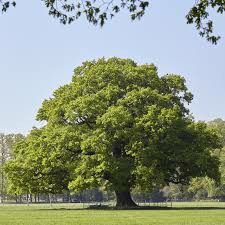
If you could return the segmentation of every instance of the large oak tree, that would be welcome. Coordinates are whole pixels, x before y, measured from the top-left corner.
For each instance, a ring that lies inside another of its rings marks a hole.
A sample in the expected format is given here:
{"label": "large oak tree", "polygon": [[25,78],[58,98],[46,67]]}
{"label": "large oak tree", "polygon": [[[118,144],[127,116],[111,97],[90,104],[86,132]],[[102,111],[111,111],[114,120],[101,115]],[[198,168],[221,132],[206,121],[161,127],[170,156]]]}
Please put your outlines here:
{"label": "large oak tree", "polygon": [[[155,66],[151,64],[139,65],[129,59],[112,58],[86,62],[74,70],[72,82],[61,87],[53,93],[53,97],[44,101],[36,119],[47,122],[43,128],[32,131],[25,142],[17,146],[15,159],[8,163],[7,171],[12,187],[30,187],[30,191],[37,187],[55,190],[63,188],[62,182],[72,190],[78,192],[82,190],[101,186],[114,189],[117,200],[117,206],[135,206],[130,194],[133,188],[137,188],[143,191],[150,191],[170,183],[178,183],[187,184],[192,177],[206,176],[219,180],[218,159],[212,153],[214,149],[220,147],[217,135],[201,122],[195,123],[186,106],[192,101],[192,95],[187,89],[184,78],[178,75],[171,74],[160,77]],[[17,171],[21,172],[19,178],[15,179]]]}

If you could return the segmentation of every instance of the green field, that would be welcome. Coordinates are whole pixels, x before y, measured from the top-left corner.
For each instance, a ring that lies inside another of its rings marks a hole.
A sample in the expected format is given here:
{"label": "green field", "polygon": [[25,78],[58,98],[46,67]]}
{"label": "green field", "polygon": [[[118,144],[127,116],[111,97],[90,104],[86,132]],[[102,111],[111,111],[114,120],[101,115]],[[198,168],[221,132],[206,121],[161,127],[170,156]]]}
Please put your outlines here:
{"label": "green field", "polygon": [[[51,206],[47,204],[43,205],[32,205],[28,206],[24,205],[0,205],[0,224],[3,225],[77,225],[225,225],[225,203],[173,203],[176,208],[169,209],[153,210],[115,210],[111,209],[103,210],[96,210],[83,208],[83,205],[71,204],[59,204]],[[206,208],[199,208],[204,207]]]}

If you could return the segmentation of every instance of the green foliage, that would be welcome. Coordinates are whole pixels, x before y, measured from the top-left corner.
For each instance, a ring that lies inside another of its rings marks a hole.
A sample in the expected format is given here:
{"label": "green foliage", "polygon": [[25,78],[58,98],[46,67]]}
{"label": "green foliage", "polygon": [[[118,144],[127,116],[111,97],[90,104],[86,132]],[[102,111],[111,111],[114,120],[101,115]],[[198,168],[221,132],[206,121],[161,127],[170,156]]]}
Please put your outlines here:
{"label": "green foliage", "polygon": [[11,158],[13,153],[12,150],[14,144],[20,140],[24,139],[24,136],[21,134],[5,134],[1,133],[0,136],[0,202],[3,202],[6,191],[8,186],[8,182],[5,175],[4,167],[7,161]]}
{"label": "green foliage", "polygon": [[197,199],[211,198],[215,196],[216,194],[216,186],[215,182],[211,179],[207,177],[202,177],[204,178],[196,178],[192,179],[192,180],[188,189],[189,192],[194,194],[194,197]]}
{"label": "green foliage", "polygon": [[66,186],[68,177],[68,173],[66,170],[66,164],[64,164],[63,156],[58,153],[57,149],[54,148],[55,144],[53,139],[50,139],[56,137],[49,137],[49,143],[47,140],[45,133],[38,129],[33,129],[26,139],[21,141],[17,143],[14,149],[14,158],[6,163],[5,167],[5,171],[7,175],[8,181],[8,192],[16,194],[29,193],[56,193],[66,189]]}
{"label": "green foliage", "polygon": [[214,120],[213,120],[209,122],[208,123],[209,128],[213,129],[214,131],[215,129],[215,133],[216,131],[220,139],[222,146],[225,147],[225,121],[219,118]]}
{"label": "green foliage", "polygon": [[58,191],[68,185],[70,189],[76,192],[89,188],[102,186],[121,192],[129,191],[135,188],[149,191],[169,183],[180,183],[187,184],[192,177],[207,176],[219,180],[218,161],[217,156],[212,156],[213,148],[220,148],[217,135],[203,123],[195,123],[189,115],[189,111],[185,106],[191,102],[192,94],[188,91],[183,77],[176,75],[167,75],[159,77],[155,65],[138,65],[130,59],[111,58],[107,60],[103,59],[85,62],[82,66],[76,68],[71,82],[55,91],[52,98],[45,100],[37,115],[37,120],[46,121],[46,125],[40,129],[34,129],[25,141],[19,144],[15,150],[15,159],[8,163],[6,169],[11,185],[12,190],[19,192],[17,188],[22,191],[36,192],[41,190]]}
{"label": "green foliage", "polygon": [[188,186],[186,185],[178,184],[174,184],[172,183],[168,186],[164,187],[162,191],[164,196],[168,199],[171,199],[171,201],[175,200],[176,201],[183,200],[187,200],[191,199],[192,196],[191,195],[188,191]]}
{"label": "green foliage", "polygon": [[[141,19],[150,5],[150,0],[128,0],[126,1],[122,0],[118,1],[112,0],[105,1],[73,0],[42,0],[47,8],[49,9],[49,15],[59,19],[61,23],[65,24],[69,24],[78,19],[82,16],[82,15],[86,17],[87,21],[94,25],[100,24],[100,27],[104,25],[108,19],[111,19],[122,10],[126,10],[129,13],[131,20]],[[213,25],[213,21],[208,17],[210,16],[209,11],[212,10],[219,14],[223,14],[225,10],[225,0],[198,0],[194,5],[189,11],[186,17],[188,24],[194,24],[196,28],[199,32],[200,36],[204,37],[213,44],[217,44],[217,43],[220,38],[220,36],[214,34]],[[0,4],[2,5],[2,11],[6,12],[10,5],[16,6],[16,1],[0,0]]]}
{"label": "green foliage", "polygon": [[225,196],[225,121],[219,118],[209,122],[208,125],[209,128],[214,130],[217,134],[219,138],[223,148],[222,149],[218,149],[214,154],[219,158],[220,162],[220,163],[221,182],[217,189],[217,195],[223,197],[221,196]]}
{"label": "green foliage", "polygon": [[209,41],[214,44],[216,44],[220,38],[220,36],[217,36],[213,34],[213,21],[209,19],[208,21],[208,18],[210,14],[209,13],[210,9],[216,10],[215,11],[220,14],[223,14],[225,10],[225,0],[200,0],[196,2],[196,3],[191,9],[187,15],[186,17],[187,19],[187,23],[191,24],[195,24],[196,27],[199,32],[200,36],[204,37]]}
{"label": "green foliage", "polygon": [[222,146],[222,148],[215,150],[213,154],[219,158],[220,164],[219,170],[221,175],[220,181],[221,182],[216,184],[213,180],[207,177],[199,178],[194,178],[190,183],[188,191],[193,194],[195,198],[200,199],[210,197],[214,197],[223,198],[225,195],[225,123],[222,119],[218,118],[207,123],[208,128],[215,132],[219,138],[219,140]]}

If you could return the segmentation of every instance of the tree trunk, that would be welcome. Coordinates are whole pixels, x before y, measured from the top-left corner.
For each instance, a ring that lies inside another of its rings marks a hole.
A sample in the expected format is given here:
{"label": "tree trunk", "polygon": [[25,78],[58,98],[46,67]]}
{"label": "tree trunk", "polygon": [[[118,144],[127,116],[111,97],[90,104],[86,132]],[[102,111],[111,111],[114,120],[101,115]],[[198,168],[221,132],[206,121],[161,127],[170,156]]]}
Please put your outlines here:
{"label": "tree trunk", "polygon": [[131,196],[130,191],[115,191],[116,197],[116,207],[128,208],[131,207],[137,207],[137,204],[132,200]]}

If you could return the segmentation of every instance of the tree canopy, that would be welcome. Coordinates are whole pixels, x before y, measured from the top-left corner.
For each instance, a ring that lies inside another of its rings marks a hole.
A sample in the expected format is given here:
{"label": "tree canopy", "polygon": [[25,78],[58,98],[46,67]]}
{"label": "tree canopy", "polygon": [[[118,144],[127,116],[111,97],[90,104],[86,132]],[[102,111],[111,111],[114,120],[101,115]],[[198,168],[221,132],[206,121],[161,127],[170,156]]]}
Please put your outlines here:
{"label": "tree canopy", "polygon": [[[49,11],[49,15],[59,19],[61,23],[65,24],[69,24],[78,19],[82,16],[86,17],[87,21],[94,25],[100,24],[102,27],[108,19],[111,19],[122,10],[128,11],[132,20],[141,19],[145,13],[147,8],[150,6],[151,2],[150,0],[126,0],[128,1],[120,0],[119,1],[113,0],[100,1],[78,0],[42,0],[45,4]],[[205,37],[210,43],[216,44],[220,38],[220,36],[214,34],[213,26],[213,22],[210,18],[210,12],[214,11],[219,14],[223,14],[225,10],[225,0],[197,0],[193,6],[187,13],[186,18],[188,24],[194,24],[196,28],[199,32],[200,36]],[[14,7],[17,3],[13,0],[0,0],[0,4],[2,5],[2,11],[5,12],[12,4]]]}
{"label": "tree canopy", "polygon": [[[117,206],[134,206],[130,193],[133,189],[146,190],[150,191],[170,183],[178,183],[187,184],[194,177],[207,176],[219,181],[219,171],[218,158],[212,155],[214,149],[220,147],[218,136],[202,122],[195,122],[191,116],[186,106],[190,103],[193,97],[186,87],[184,78],[178,75],[170,74],[160,77],[155,66],[151,64],[140,65],[129,59],[111,58],[107,60],[103,58],[96,61],[88,61],[74,70],[72,82],[59,88],[53,93],[53,97],[44,101],[37,115],[37,119],[46,122],[45,126],[39,129],[35,129],[28,135],[27,139],[15,147],[15,159],[8,163],[6,169],[12,188],[17,187],[21,190],[25,187],[30,191],[35,191],[32,187],[54,191],[67,187],[76,192],[93,187],[100,187],[110,188],[116,192]],[[18,170],[20,175],[18,179]]]}
{"label": "tree canopy", "polygon": [[12,157],[12,151],[13,145],[19,141],[20,140],[24,139],[24,136],[21,134],[6,134],[0,133],[0,202],[3,202],[7,189],[7,181],[4,170],[4,166],[8,160]]}
{"label": "tree canopy", "polygon": [[217,150],[214,154],[216,154],[218,157],[220,161],[220,165],[221,181],[219,186],[217,190],[217,195],[220,196],[225,196],[225,121],[219,118],[214,120],[213,120],[208,123],[208,126],[212,129],[213,129],[217,132],[218,136],[220,139],[221,145],[222,143],[222,148]]}
{"label": "tree canopy", "polygon": [[42,136],[42,129],[33,129],[26,139],[18,142],[17,143],[14,148],[13,155],[13,159],[7,162],[5,167],[5,171],[7,175],[8,183],[8,193],[20,194],[29,193],[35,194],[44,193],[58,193],[62,191],[67,189],[66,184],[68,184],[68,175],[66,170],[65,172],[66,165],[63,165],[64,161],[61,157],[59,162],[55,151],[51,156],[50,153],[50,145],[48,149],[44,144],[46,141],[44,136]]}

